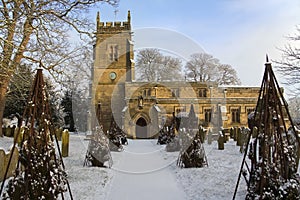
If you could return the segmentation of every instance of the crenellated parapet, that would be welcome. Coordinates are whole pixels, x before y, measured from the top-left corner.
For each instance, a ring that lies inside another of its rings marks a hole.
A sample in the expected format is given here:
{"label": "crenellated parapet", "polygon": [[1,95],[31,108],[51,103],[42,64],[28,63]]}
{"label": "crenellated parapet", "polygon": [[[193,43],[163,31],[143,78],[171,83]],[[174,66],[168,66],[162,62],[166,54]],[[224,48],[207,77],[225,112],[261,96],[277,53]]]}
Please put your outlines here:
{"label": "crenellated parapet", "polygon": [[128,11],[127,21],[121,21],[123,22],[118,21],[112,22],[101,22],[100,18],[100,14],[98,11],[97,16],[97,33],[115,33],[123,31],[131,31],[131,20],[130,11]]}

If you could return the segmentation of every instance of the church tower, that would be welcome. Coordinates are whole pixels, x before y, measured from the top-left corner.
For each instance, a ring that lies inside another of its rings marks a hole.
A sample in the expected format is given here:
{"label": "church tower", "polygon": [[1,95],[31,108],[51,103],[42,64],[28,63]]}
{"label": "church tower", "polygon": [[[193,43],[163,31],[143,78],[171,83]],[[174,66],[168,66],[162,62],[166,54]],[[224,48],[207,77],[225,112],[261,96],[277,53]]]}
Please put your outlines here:
{"label": "church tower", "polygon": [[96,22],[97,20],[96,33],[96,42],[94,46],[94,62],[93,85],[94,103],[96,110],[96,115],[100,124],[102,125],[105,132],[109,129],[112,120],[116,121],[117,125],[121,126],[122,116],[122,110],[125,106],[125,82],[131,82],[134,78],[133,46],[132,39],[130,10],[128,12],[127,21],[121,22],[117,21],[113,22],[101,22],[100,18],[100,14],[98,11]]}

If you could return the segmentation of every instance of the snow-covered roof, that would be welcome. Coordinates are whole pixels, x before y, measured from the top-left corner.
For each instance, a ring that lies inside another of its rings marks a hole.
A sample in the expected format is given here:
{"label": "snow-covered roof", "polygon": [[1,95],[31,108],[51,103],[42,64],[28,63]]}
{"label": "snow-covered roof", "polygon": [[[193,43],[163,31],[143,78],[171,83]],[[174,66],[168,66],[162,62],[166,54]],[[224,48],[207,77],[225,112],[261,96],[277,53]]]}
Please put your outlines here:
{"label": "snow-covered roof", "polygon": [[251,85],[253,86],[245,85],[220,85],[217,87],[222,88],[258,88],[261,86],[255,86]]}

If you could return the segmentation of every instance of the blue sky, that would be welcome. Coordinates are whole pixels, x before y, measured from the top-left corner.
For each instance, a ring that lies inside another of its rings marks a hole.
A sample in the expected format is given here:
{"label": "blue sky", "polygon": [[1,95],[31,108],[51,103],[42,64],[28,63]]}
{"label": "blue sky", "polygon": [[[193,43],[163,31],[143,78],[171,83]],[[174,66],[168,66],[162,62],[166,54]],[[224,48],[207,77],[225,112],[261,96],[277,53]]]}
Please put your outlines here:
{"label": "blue sky", "polygon": [[[260,85],[265,61],[265,55],[268,54],[270,59],[277,60],[281,59],[281,52],[277,49],[283,47],[288,42],[285,37],[296,32],[296,25],[300,24],[300,0],[192,0],[179,1],[169,0],[145,0],[141,1],[133,0],[121,0],[117,8],[118,12],[115,16],[114,7],[103,4],[91,11],[91,16],[96,16],[96,12],[100,10],[101,16],[101,21],[125,21],[127,18],[127,11],[131,10],[132,28],[134,32],[139,33],[138,29],[153,28],[167,30],[184,36],[204,49],[204,51],[219,59],[221,63],[229,64],[235,68],[243,84],[256,86]],[[177,43],[178,39],[174,39],[171,43]]]}

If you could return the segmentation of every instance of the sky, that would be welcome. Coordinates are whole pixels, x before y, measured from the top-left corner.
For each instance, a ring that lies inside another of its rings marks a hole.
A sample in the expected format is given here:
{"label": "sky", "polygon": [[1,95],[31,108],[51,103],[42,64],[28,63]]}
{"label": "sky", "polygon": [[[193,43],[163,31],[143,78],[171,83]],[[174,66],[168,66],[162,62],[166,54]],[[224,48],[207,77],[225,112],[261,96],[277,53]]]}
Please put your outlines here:
{"label": "sky", "polygon": [[[243,85],[252,86],[259,86],[262,78],[267,54],[270,60],[280,60],[282,54],[279,49],[284,47],[289,41],[286,37],[295,34],[297,25],[300,25],[300,0],[294,0],[196,0],[187,0],[183,1],[165,0],[145,0],[141,1],[133,0],[121,0],[117,8],[108,5],[104,3],[93,9],[89,14],[96,19],[96,12],[100,10],[101,21],[127,21],[127,11],[131,10],[131,21],[133,32],[133,39],[135,44],[135,48],[156,47],[170,51],[188,60],[188,55],[204,51],[219,59],[222,64],[230,64],[237,72],[238,76],[241,80]],[[156,38],[161,35],[160,39]],[[282,81],[280,77],[278,81]]]}

